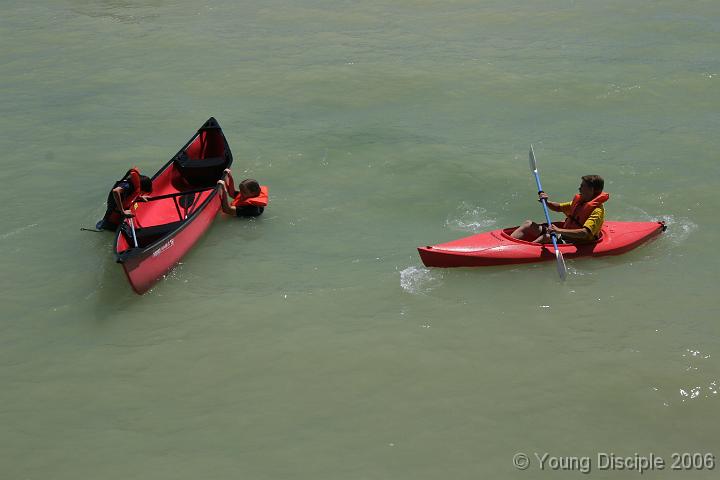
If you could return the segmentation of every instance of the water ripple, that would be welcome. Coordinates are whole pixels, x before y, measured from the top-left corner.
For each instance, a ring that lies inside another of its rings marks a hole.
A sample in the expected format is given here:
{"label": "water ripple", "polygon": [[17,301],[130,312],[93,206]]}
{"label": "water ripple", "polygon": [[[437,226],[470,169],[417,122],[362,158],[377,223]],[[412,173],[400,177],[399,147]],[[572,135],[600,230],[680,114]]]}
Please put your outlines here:
{"label": "water ripple", "polygon": [[31,224],[21,227],[20,227],[14,230],[1,235],[0,236],[0,240],[4,240],[10,237],[18,234],[22,232],[31,228],[37,227],[39,225],[36,223],[32,224]]}
{"label": "water ripple", "polygon": [[434,271],[424,267],[411,266],[400,271],[400,286],[407,292],[413,294],[422,294],[427,293],[434,288],[442,277]]}
{"label": "water ripple", "polygon": [[668,227],[667,236],[674,244],[678,245],[684,243],[699,227],[698,225],[687,218],[682,217],[677,219],[672,216],[661,216],[660,220],[664,221]]}
{"label": "water ripple", "polygon": [[663,221],[668,228],[664,236],[668,238],[674,245],[679,245],[685,242],[700,226],[687,217],[676,217],[671,215],[655,216],[637,207],[632,208],[641,213],[644,221]]}
{"label": "water ripple", "polygon": [[[718,390],[718,381],[715,379],[707,379],[707,385],[698,385],[696,379],[692,385],[684,386],[678,388],[681,400],[683,402],[701,397],[706,398],[717,396]],[[690,362],[685,371],[694,373],[692,375],[702,374],[701,365],[704,361],[710,359],[710,354],[701,351],[695,348],[687,348],[681,357],[687,358]]]}
{"label": "water ripple", "polygon": [[496,224],[496,219],[489,216],[486,209],[482,207],[472,205],[466,202],[462,202],[456,210],[456,213],[448,218],[445,223],[447,227],[456,230],[478,233],[487,229]]}

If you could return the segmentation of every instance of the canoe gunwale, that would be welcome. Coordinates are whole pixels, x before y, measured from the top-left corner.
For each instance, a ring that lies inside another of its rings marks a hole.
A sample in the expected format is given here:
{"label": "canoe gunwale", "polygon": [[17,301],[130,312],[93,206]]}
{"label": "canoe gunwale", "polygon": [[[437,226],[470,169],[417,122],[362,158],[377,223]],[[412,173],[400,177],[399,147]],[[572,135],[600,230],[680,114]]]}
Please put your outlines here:
{"label": "canoe gunwale", "polygon": [[[122,252],[115,252],[116,259],[116,263],[124,263],[129,260],[139,257],[146,257],[151,255],[163,245],[180,233],[185,228],[199,215],[200,215],[218,192],[219,187],[216,186],[211,194],[186,218],[181,220],[182,224],[146,247],[131,248]],[[118,228],[116,232],[116,246],[119,239],[118,237],[123,234],[122,228]],[[181,194],[186,192],[180,192]]]}

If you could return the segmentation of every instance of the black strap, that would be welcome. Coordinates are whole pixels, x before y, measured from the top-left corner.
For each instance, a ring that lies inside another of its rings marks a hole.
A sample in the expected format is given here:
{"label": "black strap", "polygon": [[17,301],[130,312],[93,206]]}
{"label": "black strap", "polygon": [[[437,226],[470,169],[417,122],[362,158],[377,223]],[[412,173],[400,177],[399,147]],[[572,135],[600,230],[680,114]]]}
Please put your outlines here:
{"label": "black strap", "polygon": [[216,187],[215,186],[207,187],[189,190],[182,191],[148,198],[147,201],[152,201],[181,196],[188,194],[197,193],[214,189]]}

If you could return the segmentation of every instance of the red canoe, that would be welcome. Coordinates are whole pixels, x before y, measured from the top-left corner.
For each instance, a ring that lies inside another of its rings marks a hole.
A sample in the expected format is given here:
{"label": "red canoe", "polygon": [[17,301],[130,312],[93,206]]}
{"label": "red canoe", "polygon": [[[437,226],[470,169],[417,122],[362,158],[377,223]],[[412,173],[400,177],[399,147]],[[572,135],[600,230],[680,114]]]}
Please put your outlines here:
{"label": "red canoe", "polygon": [[209,227],[220,208],[220,190],[216,182],[222,178],[224,169],[232,164],[232,153],[218,122],[211,117],[175,155],[152,177],[153,193],[148,202],[138,202],[133,205],[135,235],[139,246],[135,247],[128,219],[116,231],[115,251],[117,262],[121,264],[134,291],[142,295],[161,277],[179,261]]}
{"label": "red canoe", "polygon": [[[425,267],[466,267],[529,263],[556,259],[553,244],[539,244],[515,239],[509,236],[517,226],[478,234],[441,244],[417,248]],[[666,229],[664,222],[628,222],[606,221],[602,226],[600,239],[596,242],[582,245],[560,244],[559,248],[565,258],[592,256],[619,255],[628,251],[659,234]]]}

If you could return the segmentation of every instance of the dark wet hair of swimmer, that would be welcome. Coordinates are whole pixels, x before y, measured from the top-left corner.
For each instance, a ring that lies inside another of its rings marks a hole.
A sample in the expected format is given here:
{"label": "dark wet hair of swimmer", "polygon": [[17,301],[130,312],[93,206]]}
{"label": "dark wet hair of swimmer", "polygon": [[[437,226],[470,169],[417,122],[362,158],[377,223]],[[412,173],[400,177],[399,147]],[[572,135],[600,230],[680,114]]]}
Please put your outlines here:
{"label": "dark wet hair of swimmer", "polygon": [[253,197],[260,195],[261,191],[259,183],[253,179],[245,179],[239,183],[238,188],[239,193],[244,197],[248,198]]}

